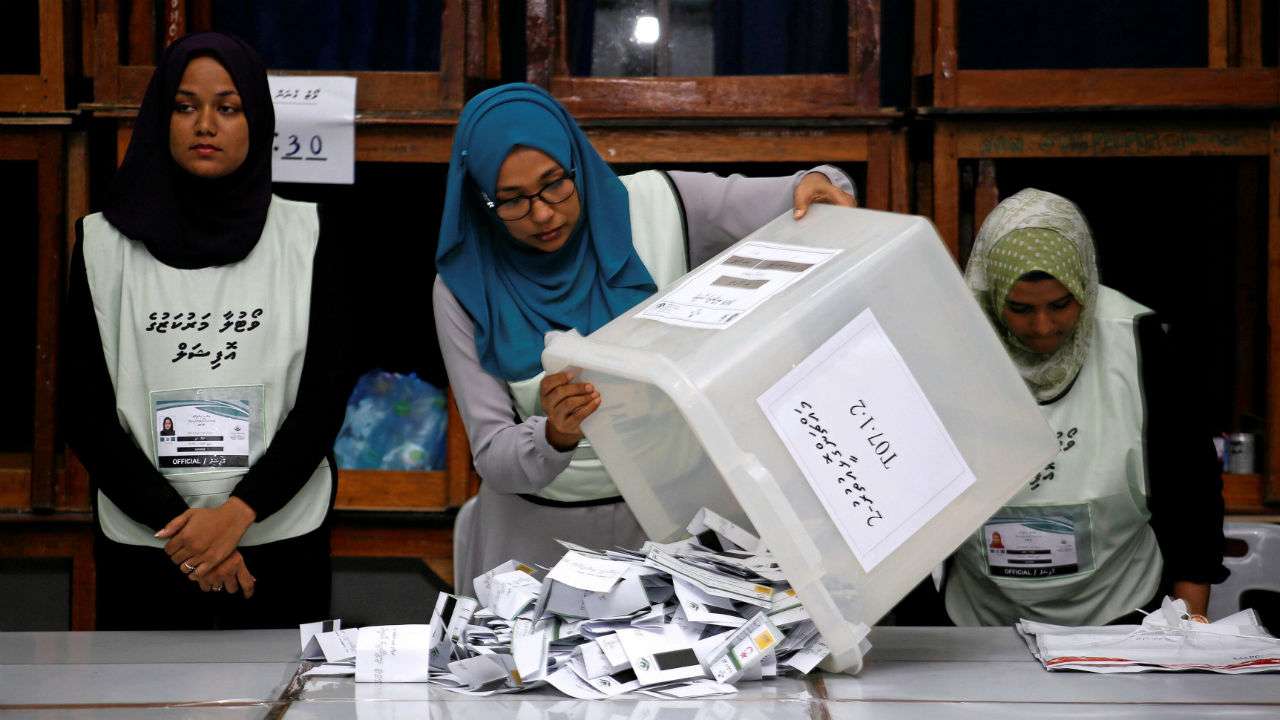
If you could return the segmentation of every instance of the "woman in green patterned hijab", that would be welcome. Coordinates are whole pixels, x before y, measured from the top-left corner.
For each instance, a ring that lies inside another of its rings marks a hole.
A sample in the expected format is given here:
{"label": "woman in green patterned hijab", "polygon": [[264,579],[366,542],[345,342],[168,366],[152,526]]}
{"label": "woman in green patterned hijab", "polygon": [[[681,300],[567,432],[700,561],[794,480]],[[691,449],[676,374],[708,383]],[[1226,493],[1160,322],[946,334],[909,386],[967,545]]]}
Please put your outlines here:
{"label": "woman in green patterned hijab", "polygon": [[1045,191],[1026,189],[1003,201],[991,214],[980,229],[966,269],[966,281],[999,331],[1017,367],[1038,401],[1047,402],[1058,397],[1071,385],[1087,357],[1092,336],[1093,312],[1098,292],[1098,276],[1092,238],[1086,222],[1074,203]]}
{"label": "woman in green patterned hijab", "polygon": [[1023,617],[1066,626],[1138,622],[1134,608],[1156,609],[1167,596],[1184,602],[1186,614],[1204,621],[1211,585],[1224,580],[1220,466],[1213,455],[1209,429],[1177,415],[1177,405],[1184,393],[1180,353],[1170,344],[1160,315],[1114,289],[1100,286],[1091,232],[1077,207],[1062,197],[1028,188],[1001,202],[981,226],[966,269],[966,281],[991,320],[1059,441],[1060,453],[955,553],[945,591],[946,612],[957,625],[1007,625]]}

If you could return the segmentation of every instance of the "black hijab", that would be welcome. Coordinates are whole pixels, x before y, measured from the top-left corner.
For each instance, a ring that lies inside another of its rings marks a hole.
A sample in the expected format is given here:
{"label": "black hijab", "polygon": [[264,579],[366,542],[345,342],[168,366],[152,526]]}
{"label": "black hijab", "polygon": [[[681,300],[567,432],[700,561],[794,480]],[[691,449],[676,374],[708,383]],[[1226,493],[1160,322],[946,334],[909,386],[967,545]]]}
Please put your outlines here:
{"label": "black hijab", "polygon": [[[125,158],[112,183],[104,214],[111,224],[128,238],[143,243],[155,258],[172,267],[190,269],[235,263],[248,255],[261,235],[271,198],[271,156],[275,119],[265,68],[255,51],[238,39],[218,33],[207,32],[188,35],[174,42],[165,52],[149,84],[139,112]],[[169,128],[175,93],[190,60],[204,56],[212,57],[226,69],[238,91],[249,127],[249,150],[242,166],[223,178],[209,179],[193,176],[176,164],[169,150]]]}

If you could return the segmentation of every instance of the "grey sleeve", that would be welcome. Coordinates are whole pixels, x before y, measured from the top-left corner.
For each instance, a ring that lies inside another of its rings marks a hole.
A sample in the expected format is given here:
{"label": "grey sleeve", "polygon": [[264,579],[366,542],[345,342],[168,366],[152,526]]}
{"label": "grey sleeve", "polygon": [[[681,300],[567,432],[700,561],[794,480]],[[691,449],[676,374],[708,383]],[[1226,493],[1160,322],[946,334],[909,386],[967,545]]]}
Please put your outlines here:
{"label": "grey sleeve", "polygon": [[675,171],[669,172],[683,203],[689,238],[690,269],[696,267],[792,207],[794,191],[804,177],[811,172],[821,172],[837,187],[857,197],[857,193],[851,178],[841,170],[829,165],[822,165],[790,176],[759,178],[751,178],[738,174],[724,177],[710,173]]}
{"label": "grey sleeve", "polygon": [[438,275],[433,286],[433,306],[439,344],[451,386],[470,442],[474,464],[484,483],[499,493],[518,494],[535,493],[548,485],[568,467],[573,452],[559,452],[546,441],[544,416],[535,416],[518,423],[506,382],[488,373],[480,364],[475,344],[474,323]]}

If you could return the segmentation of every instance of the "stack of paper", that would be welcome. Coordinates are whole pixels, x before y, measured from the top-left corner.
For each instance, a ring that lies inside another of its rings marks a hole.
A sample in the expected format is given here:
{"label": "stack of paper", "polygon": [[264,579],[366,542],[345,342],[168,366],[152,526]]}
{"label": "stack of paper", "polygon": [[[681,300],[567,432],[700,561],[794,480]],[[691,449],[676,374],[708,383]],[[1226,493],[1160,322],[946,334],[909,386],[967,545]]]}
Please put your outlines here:
{"label": "stack of paper", "polygon": [[1103,673],[1194,670],[1239,674],[1280,670],[1280,642],[1266,631],[1252,610],[1242,611],[1212,623],[1199,623],[1188,619],[1184,601],[1165,598],[1161,610],[1147,615],[1142,624],[1099,627],[1068,627],[1022,620],[1015,626],[1033,654],[1049,670],[1069,669]]}
{"label": "stack of paper", "polygon": [[[324,653],[311,655],[327,663],[311,673],[337,674],[344,667],[360,681],[426,681],[457,692],[482,695],[521,691],[548,684],[573,698],[598,699],[636,692],[657,697],[690,698],[732,693],[736,682],[759,680],[787,672],[808,673],[829,654],[826,645],[766,548],[752,534],[705,509],[688,526],[693,538],[669,544],[647,543],[640,550],[596,550],[565,543],[566,555],[544,574],[528,564],[513,559],[475,579],[476,598],[440,594],[429,626],[392,626],[360,629],[353,662]],[[324,649],[328,638],[316,633],[312,651]]]}

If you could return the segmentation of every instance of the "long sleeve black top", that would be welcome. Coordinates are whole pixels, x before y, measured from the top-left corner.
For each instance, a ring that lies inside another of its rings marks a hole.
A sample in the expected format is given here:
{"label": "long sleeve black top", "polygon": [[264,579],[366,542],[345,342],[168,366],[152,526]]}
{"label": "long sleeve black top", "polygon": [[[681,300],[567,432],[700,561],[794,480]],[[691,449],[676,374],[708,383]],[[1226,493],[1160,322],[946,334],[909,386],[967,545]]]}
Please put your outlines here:
{"label": "long sleeve black top", "polygon": [[1195,421],[1197,414],[1188,412],[1185,385],[1179,378],[1178,357],[1158,316],[1151,314],[1139,319],[1137,325],[1140,370],[1146,406],[1146,450],[1149,484],[1148,505],[1151,515],[1150,522],[1163,555],[1165,584],[1182,581],[1212,584],[1223,581],[1229,573],[1222,564],[1225,541],[1222,528],[1224,513],[1221,472],[1208,428]]}

